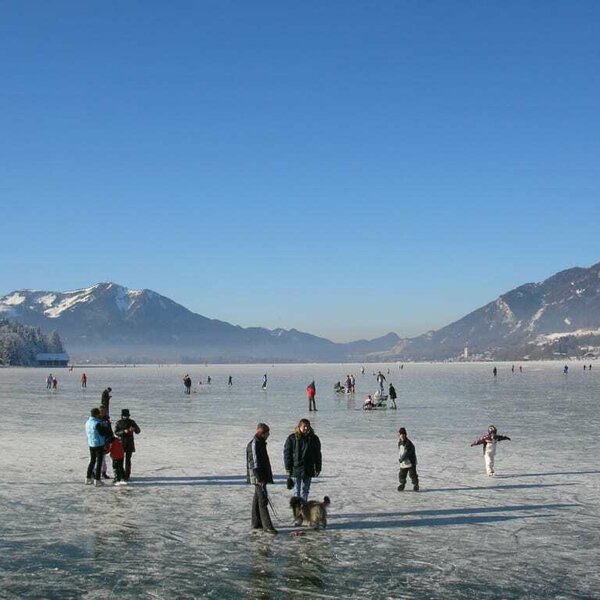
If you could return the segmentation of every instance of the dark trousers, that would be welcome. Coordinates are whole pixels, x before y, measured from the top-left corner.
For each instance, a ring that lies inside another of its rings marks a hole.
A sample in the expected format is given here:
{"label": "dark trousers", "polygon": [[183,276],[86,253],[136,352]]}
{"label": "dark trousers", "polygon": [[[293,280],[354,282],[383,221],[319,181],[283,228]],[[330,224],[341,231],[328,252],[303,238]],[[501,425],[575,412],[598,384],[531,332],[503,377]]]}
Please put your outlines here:
{"label": "dark trousers", "polygon": [[112,463],[114,474],[115,481],[120,481],[125,480],[124,459],[113,459]]}
{"label": "dark trousers", "polygon": [[314,411],[318,410],[316,408],[316,403],[314,395],[313,397],[309,396],[308,401],[309,399],[309,412],[314,410]]}
{"label": "dark trousers", "polygon": [[131,459],[133,452],[133,450],[126,450],[124,459],[125,463],[124,474],[124,478],[126,481],[129,480],[131,473]]}
{"label": "dark trousers", "polygon": [[103,459],[104,455],[104,446],[97,447],[89,447],[90,453],[90,460],[87,471],[87,477],[88,479],[92,478],[92,474],[94,475],[94,479],[99,480],[101,475]]}
{"label": "dark trousers", "polygon": [[274,529],[268,510],[268,498],[266,486],[254,484],[254,495],[252,507],[252,528],[268,530]]}
{"label": "dark trousers", "polygon": [[399,480],[400,488],[404,490],[405,484],[406,486],[407,475],[409,475],[414,489],[419,489],[419,481],[417,471],[415,466],[411,466],[410,468],[400,468],[399,473]]}

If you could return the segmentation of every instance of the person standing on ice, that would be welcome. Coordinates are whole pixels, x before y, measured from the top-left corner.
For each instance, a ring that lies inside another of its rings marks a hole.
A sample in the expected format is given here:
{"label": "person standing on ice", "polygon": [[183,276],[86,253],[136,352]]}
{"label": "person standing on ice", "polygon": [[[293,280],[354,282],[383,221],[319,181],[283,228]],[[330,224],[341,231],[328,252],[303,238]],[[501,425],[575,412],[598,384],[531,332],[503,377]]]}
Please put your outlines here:
{"label": "person standing on ice", "polygon": [[319,438],[314,432],[308,419],[301,419],[292,434],[288,436],[284,445],[284,465],[288,478],[288,487],[291,479],[294,484],[294,496],[303,498],[307,503],[312,477],[318,477],[321,471],[322,465],[321,443]]}
{"label": "person standing on ice", "polygon": [[100,478],[101,474],[106,438],[102,435],[103,425],[100,416],[100,409],[96,407],[91,409],[91,415],[86,422],[85,427],[90,455],[90,461],[88,465],[86,477],[86,484],[93,484],[99,486],[103,484]]}
{"label": "person standing on ice", "polygon": [[107,414],[109,414],[109,410],[110,400],[112,398],[111,391],[112,393],[112,389],[111,387],[107,387],[102,393],[101,400],[101,406],[105,406]]}
{"label": "person standing on ice", "polygon": [[397,488],[398,491],[403,491],[406,485],[407,475],[410,475],[411,481],[415,492],[419,492],[419,481],[418,474],[416,469],[417,463],[416,451],[413,443],[408,439],[406,429],[402,426],[399,430],[399,440],[398,444],[399,454],[399,484]]}
{"label": "person standing on ice", "polygon": [[273,475],[267,449],[267,440],[270,434],[270,427],[264,423],[258,423],[254,437],[247,445],[246,450],[247,482],[254,485],[254,493],[251,516],[252,529],[261,529],[268,533],[277,534],[277,530],[273,526],[268,509],[269,501],[266,484],[273,483]]}
{"label": "person standing on ice", "polygon": [[52,387],[54,378],[52,374],[49,374],[46,379],[47,389],[51,389]]}
{"label": "person standing on ice", "polygon": [[87,375],[84,373],[83,372],[80,378],[81,386],[82,388],[86,388],[87,386]]}
{"label": "person standing on ice", "polygon": [[384,388],[384,383],[386,380],[385,376],[380,372],[382,371],[378,371],[377,375],[376,380],[379,386],[379,390],[383,396]]}
{"label": "person standing on ice", "polygon": [[268,378],[266,372],[263,376],[262,390],[267,388],[267,384]]}
{"label": "person standing on ice", "polygon": [[488,433],[479,437],[476,441],[471,444],[471,448],[478,445],[483,445],[483,452],[486,471],[488,476],[495,476],[494,464],[496,452],[496,446],[498,441],[511,440],[511,437],[500,435],[497,432],[497,428],[492,424],[488,429]]}
{"label": "person standing on ice", "polygon": [[115,435],[121,439],[125,455],[125,473],[124,480],[129,481],[131,473],[131,461],[132,455],[135,451],[135,447],[134,434],[140,434],[140,429],[136,422],[130,418],[130,410],[126,408],[121,410],[121,419],[116,423],[115,430]]}
{"label": "person standing on ice", "polygon": [[306,391],[309,403],[309,411],[317,411],[315,398],[316,394],[316,387],[315,382],[313,379],[310,384],[307,386]]}
{"label": "person standing on ice", "polygon": [[391,382],[389,385],[388,393],[392,406],[389,408],[396,409],[397,409],[396,401],[397,395],[395,388]]}

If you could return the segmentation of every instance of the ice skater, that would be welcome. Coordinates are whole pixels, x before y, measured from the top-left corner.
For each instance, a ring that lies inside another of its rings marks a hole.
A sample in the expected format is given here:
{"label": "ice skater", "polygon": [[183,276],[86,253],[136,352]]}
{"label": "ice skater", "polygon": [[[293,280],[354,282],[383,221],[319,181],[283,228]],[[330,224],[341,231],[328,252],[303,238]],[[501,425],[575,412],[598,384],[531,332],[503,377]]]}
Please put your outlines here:
{"label": "ice skater", "polygon": [[87,386],[87,375],[84,373],[83,372],[80,378],[81,387],[84,388],[88,387]]}
{"label": "ice skater", "polygon": [[379,390],[383,396],[384,388],[384,383],[386,380],[385,376],[383,375],[381,371],[378,371],[376,378],[376,380],[379,386]]}
{"label": "ice skater", "polygon": [[52,374],[51,373],[47,376],[46,381],[47,389],[51,389],[52,387],[54,378]]}
{"label": "ice skater", "polygon": [[264,391],[267,387],[268,378],[266,372],[263,376],[262,390],[263,389]]}
{"label": "ice skater", "polygon": [[398,431],[399,437],[398,447],[399,451],[399,484],[397,488],[398,491],[403,491],[405,488],[407,477],[409,474],[415,492],[419,492],[419,480],[417,470],[417,460],[416,451],[413,443],[408,439],[406,429],[402,427]]}
{"label": "ice skater", "polygon": [[277,534],[277,530],[273,526],[268,510],[269,500],[266,484],[273,483],[273,475],[267,449],[267,440],[270,434],[270,427],[264,423],[258,423],[253,439],[247,444],[246,451],[247,473],[247,481],[254,485],[254,494],[252,506],[251,521],[253,529],[261,529],[268,533]]}
{"label": "ice skater", "polygon": [[306,391],[309,403],[309,411],[317,411],[315,398],[316,394],[316,387],[315,382],[313,379],[310,384],[307,386]]}
{"label": "ice skater", "polygon": [[481,436],[471,444],[471,447],[479,445],[483,445],[483,452],[486,471],[488,476],[495,476],[494,464],[496,452],[496,446],[498,441],[511,440],[511,437],[500,435],[497,433],[497,429],[493,424],[488,429],[488,433]]}

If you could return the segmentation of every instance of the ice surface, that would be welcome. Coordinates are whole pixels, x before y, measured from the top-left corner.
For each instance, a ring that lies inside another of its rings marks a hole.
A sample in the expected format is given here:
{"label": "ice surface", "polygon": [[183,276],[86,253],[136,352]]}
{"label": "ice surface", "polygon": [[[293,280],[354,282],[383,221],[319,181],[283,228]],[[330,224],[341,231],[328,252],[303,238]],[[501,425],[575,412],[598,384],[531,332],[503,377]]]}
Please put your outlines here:
{"label": "ice surface", "polygon": [[[0,556],[1,596],[19,598],[427,598],[598,598],[600,554],[600,469],[597,457],[599,423],[600,364],[583,373],[582,363],[573,363],[567,376],[559,363],[525,363],[523,373],[498,363],[498,378],[491,377],[492,364],[443,365],[407,364],[401,372],[396,365],[368,365],[362,377],[358,365],[260,365],[87,368],[88,390],[79,388],[82,369],[53,371],[59,381],[58,391],[45,391],[46,369],[0,369],[2,420],[0,442]],[[131,486],[96,489],[83,484],[88,457],[83,423],[107,385],[113,388],[113,422],[125,406],[140,426]],[[294,535],[282,463],[283,442],[299,418],[309,416],[323,444],[323,474],[313,482],[311,498],[332,497],[328,530]],[[251,488],[245,484],[244,449],[260,419],[273,427],[268,446],[277,481],[270,489],[280,536],[250,533]],[[404,425],[417,450],[421,492],[397,492],[397,428]],[[380,369],[399,391],[398,410],[361,411],[363,397],[376,389],[373,373]],[[468,445],[492,423],[513,440],[498,443],[496,479],[485,476],[481,448]],[[336,395],[331,386],[351,371],[358,377],[356,395]],[[197,386],[196,393],[185,397],[181,377],[189,372],[194,382],[212,377],[212,385]],[[305,387],[314,377],[317,387],[317,413],[308,414]],[[264,392],[260,388],[265,371],[270,385]],[[234,386],[226,387],[231,373]]]}

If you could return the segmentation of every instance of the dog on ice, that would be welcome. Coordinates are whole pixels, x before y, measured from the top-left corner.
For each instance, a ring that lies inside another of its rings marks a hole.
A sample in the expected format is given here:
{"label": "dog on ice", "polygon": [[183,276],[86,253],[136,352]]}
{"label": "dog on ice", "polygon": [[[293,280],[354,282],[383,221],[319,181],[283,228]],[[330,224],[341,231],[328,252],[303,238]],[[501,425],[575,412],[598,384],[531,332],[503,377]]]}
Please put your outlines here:
{"label": "dog on ice", "polygon": [[299,526],[305,523],[315,529],[326,528],[327,524],[327,508],[330,504],[329,496],[325,496],[322,502],[314,501],[306,501],[299,497],[292,497],[290,500],[290,506],[292,509],[295,520],[295,525]]}

